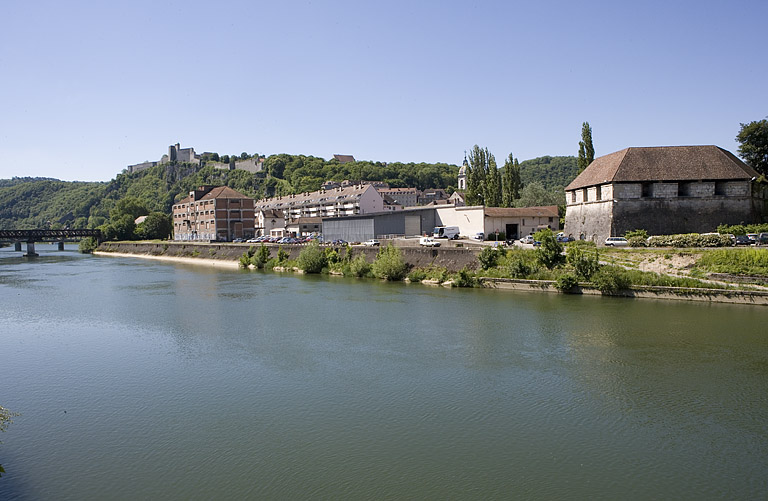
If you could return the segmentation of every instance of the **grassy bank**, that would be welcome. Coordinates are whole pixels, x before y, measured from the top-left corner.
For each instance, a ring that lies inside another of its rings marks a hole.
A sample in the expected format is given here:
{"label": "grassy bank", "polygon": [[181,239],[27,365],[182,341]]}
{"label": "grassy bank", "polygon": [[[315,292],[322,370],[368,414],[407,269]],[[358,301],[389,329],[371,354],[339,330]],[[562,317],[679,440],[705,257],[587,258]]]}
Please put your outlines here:
{"label": "grassy bank", "polygon": [[551,233],[543,232],[539,237],[543,244],[536,249],[485,247],[473,265],[456,272],[449,272],[446,268],[438,266],[411,267],[405,263],[399,248],[382,246],[372,263],[350,246],[342,249],[311,245],[302,250],[297,259],[288,259],[286,253],[279,248],[274,256],[268,246],[252,247],[240,257],[240,266],[245,267],[375,278],[390,280],[404,280],[457,287],[479,287],[486,279],[514,279],[551,281],[560,292],[573,292],[580,286],[595,287],[605,294],[613,294],[620,290],[643,286],[697,289],[749,289],[744,285],[706,279],[706,272],[758,274],[768,275],[768,249],[718,249],[694,250],[634,249],[599,249],[588,242],[574,242],[564,247],[555,240]]}

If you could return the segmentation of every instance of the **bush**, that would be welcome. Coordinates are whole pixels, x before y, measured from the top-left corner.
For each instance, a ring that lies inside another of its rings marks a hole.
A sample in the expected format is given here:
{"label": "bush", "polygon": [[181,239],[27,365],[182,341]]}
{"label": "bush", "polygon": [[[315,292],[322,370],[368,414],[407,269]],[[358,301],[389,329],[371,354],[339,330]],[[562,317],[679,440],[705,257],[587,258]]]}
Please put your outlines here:
{"label": "bush", "polygon": [[763,223],[759,224],[735,225],[726,225],[722,224],[717,227],[717,232],[723,234],[744,235],[748,233],[755,233],[768,232],[768,223]]}
{"label": "bush", "polygon": [[286,262],[288,260],[289,254],[288,252],[284,250],[282,246],[279,246],[278,250],[277,257],[278,264],[282,264]]}
{"label": "bush", "polygon": [[566,293],[572,292],[574,288],[578,287],[578,281],[577,277],[569,273],[565,273],[557,277],[555,281],[555,287],[560,291]]}
{"label": "bush", "polygon": [[649,236],[646,230],[642,229],[638,229],[634,230],[626,231],[623,236],[628,240],[631,238],[635,237],[639,237],[643,240],[645,241]]}
{"label": "bush", "polygon": [[380,248],[374,261],[371,266],[374,276],[392,281],[396,280],[400,280],[404,278],[407,271],[407,266],[402,257],[400,250],[390,244],[390,245]]}
{"label": "bush", "polygon": [[473,271],[465,267],[457,273],[454,279],[454,284],[458,287],[476,287],[479,285],[479,281],[476,277]]}
{"label": "bush", "polygon": [[567,256],[567,261],[574,269],[577,275],[585,280],[590,280],[593,275],[599,270],[599,254],[596,246],[573,245],[569,245],[566,250]]}
{"label": "bush", "polygon": [[365,256],[362,254],[358,254],[349,264],[349,270],[351,274],[357,277],[364,277],[369,275],[371,271],[371,265],[367,262]]}
{"label": "bush", "polygon": [[632,236],[627,239],[630,247],[647,247],[647,239],[642,237],[643,236]]}
{"label": "bush", "polygon": [[497,248],[488,246],[483,248],[482,252],[477,256],[483,270],[485,270],[496,267],[501,256],[502,252]]}
{"label": "bush", "polygon": [[620,290],[629,288],[631,284],[624,275],[620,269],[608,266],[604,266],[600,271],[593,276],[592,282],[602,293],[607,295],[614,294]]}
{"label": "bush", "polygon": [[80,240],[78,248],[80,253],[89,254],[96,250],[98,246],[98,240],[94,237],[87,237]]}
{"label": "bush", "polygon": [[558,242],[552,230],[548,229],[543,229],[534,234],[534,240],[541,242],[541,244],[536,250],[538,261],[547,268],[551,270],[559,264],[563,262],[564,258],[562,254],[563,250],[563,246]]}
{"label": "bush", "polygon": [[251,262],[255,267],[260,269],[265,267],[265,265],[270,259],[270,252],[268,247],[262,244],[258,250],[251,258]]}
{"label": "bush", "polygon": [[427,275],[425,270],[421,268],[415,268],[408,273],[407,278],[412,282],[419,282],[425,279]]}
{"label": "bush", "polygon": [[325,251],[321,249],[317,241],[313,241],[301,251],[297,259],[297,267],[307,273],[320,273],[325,266],[327,266],[328,262]]}
{"label": "bush", "polygon": [[250,258],[250,257],[246,251],[239,259],[239,266],[242,268],[248,268],[251,263]]}
{"label": "bush", "polygon": [[648,246],[653,247],[676,247],[680,248],[693,247],[719,247],[732,246],[733,243],[727,235],[713,234],[701,235],[696,233],[690,234],[665,235],[649,237]]}

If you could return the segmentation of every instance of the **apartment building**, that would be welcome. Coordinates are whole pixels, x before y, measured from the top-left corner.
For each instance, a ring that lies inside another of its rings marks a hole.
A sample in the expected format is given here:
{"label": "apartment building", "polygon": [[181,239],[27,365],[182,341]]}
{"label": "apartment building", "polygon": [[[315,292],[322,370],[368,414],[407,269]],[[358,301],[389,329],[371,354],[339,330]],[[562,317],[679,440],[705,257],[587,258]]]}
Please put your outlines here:
{"label": "apartment building", "polygon": [[250,238],[254,236],[254,199],[225,186],[201,186],[190,192],[189,196],[173,205],[172,214],[174,229],[174,240],[189,241],[229,241],[239,238]]}

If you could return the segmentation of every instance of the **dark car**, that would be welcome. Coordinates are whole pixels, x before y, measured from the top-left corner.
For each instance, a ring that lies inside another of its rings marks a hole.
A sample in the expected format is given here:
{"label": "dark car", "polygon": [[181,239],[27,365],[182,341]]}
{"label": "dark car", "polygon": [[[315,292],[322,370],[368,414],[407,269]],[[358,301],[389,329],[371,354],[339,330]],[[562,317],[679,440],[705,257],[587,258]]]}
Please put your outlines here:
{"label": "dark car", "polygon": [[748,246],[753,244],[753,242],[745,235],[736,235],[733,240],[734,245],[737,246],[744,245]]}

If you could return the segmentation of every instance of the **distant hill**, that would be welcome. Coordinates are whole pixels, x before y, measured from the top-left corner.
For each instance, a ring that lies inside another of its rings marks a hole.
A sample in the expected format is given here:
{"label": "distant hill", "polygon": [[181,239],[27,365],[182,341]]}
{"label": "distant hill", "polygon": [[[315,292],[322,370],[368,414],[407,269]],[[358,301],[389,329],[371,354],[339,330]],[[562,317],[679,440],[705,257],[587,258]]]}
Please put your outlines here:
{"label": "distant hill", "polygon": [[563,188],[576,178],[578,174],[577,157],[571,156],[544,156],[520,162],[521,177],[524,184],[528,184],[534,181],[540,181],[546,189]]}

